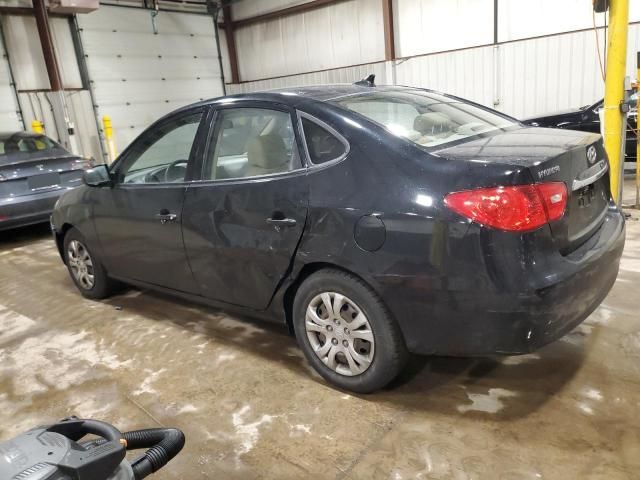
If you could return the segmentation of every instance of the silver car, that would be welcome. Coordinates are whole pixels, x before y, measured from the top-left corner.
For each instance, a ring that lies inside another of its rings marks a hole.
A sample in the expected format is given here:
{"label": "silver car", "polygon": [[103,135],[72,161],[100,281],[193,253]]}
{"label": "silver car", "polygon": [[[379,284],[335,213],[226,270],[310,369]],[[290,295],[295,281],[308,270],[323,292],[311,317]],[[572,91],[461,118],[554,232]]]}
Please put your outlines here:
{"label": "silver car", "polygon": [[47,221],[59,196],[66,191],[80,185],[84,170],[91,167],[89,160],[74,155],[49,138],[40,134],[25,132],[16,132],[4,133],[0,132],[0,231],[18,227]]}

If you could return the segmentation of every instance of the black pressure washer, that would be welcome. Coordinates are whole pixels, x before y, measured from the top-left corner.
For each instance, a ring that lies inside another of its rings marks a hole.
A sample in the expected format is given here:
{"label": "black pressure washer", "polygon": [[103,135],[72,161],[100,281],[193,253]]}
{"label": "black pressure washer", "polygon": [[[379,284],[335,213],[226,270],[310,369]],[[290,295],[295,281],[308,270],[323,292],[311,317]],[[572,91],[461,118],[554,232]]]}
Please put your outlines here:
{"label": "black pressure washer", "polygon": [[[171,428],[155,428],[122,433],[112,425],[96,420],[86,420],[71,417],[52,425],[36,427],[10,440],[0,443],[0,480],[140,480],[159,470],[181,451],[185,442],[184,434],[179,430]],[[126,458],[126,450],[148,449],[142,455],[130,462]],[[100,438],[83,442],[79,441],[90,433]]]}

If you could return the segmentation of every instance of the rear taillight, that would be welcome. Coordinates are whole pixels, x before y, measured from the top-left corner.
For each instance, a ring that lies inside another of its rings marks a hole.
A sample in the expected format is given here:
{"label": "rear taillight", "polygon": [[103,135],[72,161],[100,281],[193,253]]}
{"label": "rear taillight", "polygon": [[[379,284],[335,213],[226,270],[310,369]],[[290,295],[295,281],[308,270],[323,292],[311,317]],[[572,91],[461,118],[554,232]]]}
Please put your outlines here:
{"label": "rear taillight", "polygon": [[444,202],[449,208],[463,216],[484,225],[502,230],[520,232],[534,230],[549,222],[557,220],[564,215],[567,199],[567,192],[566,185],[560,181],[540,184],[486,188],[457,192],[446,195]]}

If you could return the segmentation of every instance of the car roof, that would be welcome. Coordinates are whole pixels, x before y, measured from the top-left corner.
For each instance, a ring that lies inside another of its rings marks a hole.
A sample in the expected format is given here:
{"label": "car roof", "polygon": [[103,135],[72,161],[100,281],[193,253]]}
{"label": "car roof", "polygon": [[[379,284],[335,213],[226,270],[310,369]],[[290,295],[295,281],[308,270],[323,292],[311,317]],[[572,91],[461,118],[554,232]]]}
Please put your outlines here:
{"label": "car roof", "polygon": [[310,101],[327,102],[350,96],[365,95],[383,92],[400,92],[417,91],[433,93],[439,95],[455,98],[445,94],[422,88],[403,86],[367,86],[352,84],[331,84],[328,85],[299,86],[237,94],[219,97],[200,102],[195,105],[204,105],[226,103],[235,100],[254,100],[273,101],[294,106]]}
{"label": "car roof", "polygon": [[0,141],[4,141],[8,140],[12,138],[35,138],[44,136],[45,135],[32,132],[22,131],[4,132],[0,131]]}

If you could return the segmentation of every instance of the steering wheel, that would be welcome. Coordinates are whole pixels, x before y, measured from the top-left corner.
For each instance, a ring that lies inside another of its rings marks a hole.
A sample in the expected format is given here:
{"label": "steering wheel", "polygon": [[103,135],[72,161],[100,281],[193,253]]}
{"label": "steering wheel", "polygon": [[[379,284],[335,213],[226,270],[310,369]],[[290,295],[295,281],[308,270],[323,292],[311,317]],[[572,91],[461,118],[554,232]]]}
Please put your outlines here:
{"label": "steering wheel", "polygon": [[[188,160],[181,159],[174,161],[168,165],[166,169],[165,168],[164,179],[165,183],[170,183],[174,181],[180,177],[172,178],[171,177],[170,173],[178,168],[184,169],[185,173],[187,168]],[[184,180],[184,175],[182,177]]]}

